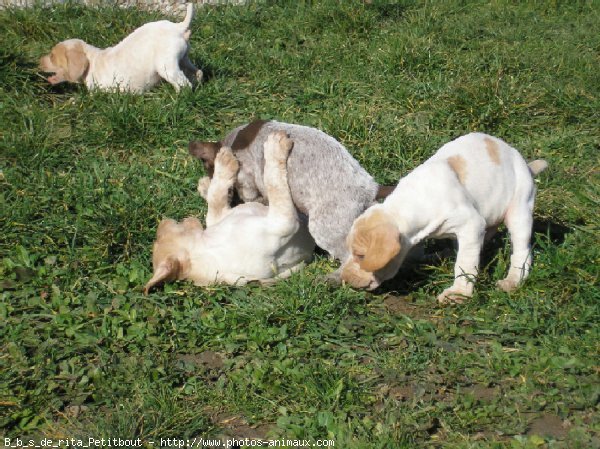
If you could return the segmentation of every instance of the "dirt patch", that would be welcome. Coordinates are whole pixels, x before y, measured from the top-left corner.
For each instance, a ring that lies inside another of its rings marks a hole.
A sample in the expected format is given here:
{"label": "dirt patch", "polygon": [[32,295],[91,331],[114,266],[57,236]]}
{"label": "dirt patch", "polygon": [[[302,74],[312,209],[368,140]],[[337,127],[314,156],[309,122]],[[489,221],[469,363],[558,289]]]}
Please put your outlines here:
{"label": "dirt patch", "polygon": [[396,386],[384,388],[382,392],[385,396],[390,397],[396,400],[401,401],[406,401],[411,399],[415,397],[415,387],[412,385],[405,385],[403,386]]}
{"label": "dirt patch", "polygon": [[476,400],[488,402],[500,396],[501,391],[499,387],[490,387],[482,385],[474,385],[469,387],[462,389],[462,393],[471,394]]}
{"label": "dirt patch", "polygon": [[209,350],[195,354],[181,354],[177,355],[176,359],[179,365],[186,371],[195,371],[199,370],[204,371],[222,371],[224,364],[222,356],[219,353]]}
{"label": "dirt patch", "polygon": [[414,399],[422,399],[426,401],[451,402],[455,400],[455,395],[453,391],[443,386],[439,386],[432,383],[424,382],[411,382],[399,385],[380,384],[378,393],[383,398],[391,398],[397,401],[410,401]]}
{"label": "dirt patch", "polygon": [[223,360],[221,356],[217,353],[213,351],[205,351],[197,355],[198,361],[204,366],[209,369],[221,370],[223,367]]}
{"label": "dirt patch", "polygon": [[215,410],[209,407],[207,411],[213,424],[221,429],[219,436],[224,439],[229,439],[233,438],[238,439],[253,439],[266,440],[271,432],[276,428],[276,424],[270,423],[248,424],[247,420],[242,415],[234,415],[224,412]]}
{"label": "dirt patch", "polygon": [[501,432],[495,431],[488,430],[484,431],[480,431],[470,436],[473,441],[479,441],[500,442],[506,442],[511,441],[513,437],[509,435],[506,435]]}
{"label": "dirt patch", "polygon": [[529,425],[527,435],[537,435],[543,437],[558,439],[564,439],[568,433],[568,427],[559,416],[548,414],[544,414],[533,420]]}
{"label": "dirt patch", "polygon": [[430,312],[425,310],[421,307],[417,306],[410,302],[410,296],[401,296],[387,295],[383,301],[383,305],[388,313],[396,315],[404,315],[414,319],[432,319]]}

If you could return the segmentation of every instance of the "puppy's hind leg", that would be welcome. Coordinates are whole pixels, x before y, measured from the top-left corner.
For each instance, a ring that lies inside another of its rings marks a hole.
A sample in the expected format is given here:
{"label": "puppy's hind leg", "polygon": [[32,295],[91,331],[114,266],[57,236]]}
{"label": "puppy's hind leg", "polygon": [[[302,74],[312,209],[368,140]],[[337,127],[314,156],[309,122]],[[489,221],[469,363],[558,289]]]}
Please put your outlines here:
{"label": "puppy's hind leg", "polygon": [[228,214],[231,209],[229,201],[229,191],[232,187],[239,169],[239,165],[237,160],[229,147],[222,147],[215,159],[215,165],[214,174],[207,191],[206,199],[208,203],[208,208],[206,220],[207,227],[212,225],[220,221]]}
{"label": "puppy's hind leg", "polygon": [[531,247],[530,242],[533,222],[532,211],[532,205],[527,204],[523,204],[516,207],[511,207],[506,215],[505,223],[510,235],[512,247],[512,253],[510,259],[510,267],[506,278],[497,282],[497,286],[502,290],[508,292],[515,290],[522,281],[526,279],[530,271],[532,262]]}
{"label": "puppy's hind leg", "polygon": [[288,183],[287,168],[287,159],[293,145],[293,141],[282,130],[269,135],[264,145],[265,165],[263,178],[265,183],[269,205],[269,210],[268,215],[272,228],[278,233],[283,236],[287,236],[293,234],[297,230],[299,225],[297,213],[292,198]]}
{"label": "puppy's hind leg", "polygon": [[186,53],[180,61],[180,66],[185,75],[193,84],[202,82],[203,78],[203,72],[194,65],[189,58],[188,53]]}
{"label": "puppy's hind leg", "polygon": [[192,87],[192,85],[179,66],[179,61],[175,58],[174,58],[167,61],[163,61],[162,64],[157,67],[157,71],[160,76],[169,83],[175,88],[176,92],[179,92],[181,88],[186,87]]}

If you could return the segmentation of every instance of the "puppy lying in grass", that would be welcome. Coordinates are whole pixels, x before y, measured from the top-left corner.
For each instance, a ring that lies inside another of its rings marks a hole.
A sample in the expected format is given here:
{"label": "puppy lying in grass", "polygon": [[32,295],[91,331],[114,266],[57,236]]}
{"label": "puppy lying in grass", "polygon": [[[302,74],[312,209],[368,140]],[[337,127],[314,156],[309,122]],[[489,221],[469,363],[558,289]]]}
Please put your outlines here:
{"label": "puppy lying in grass", "polygon": [[140,27],[115,46],[104,49],[97,48],[79,39],[69,39],[54,46],[50,53],[40,58],[40,69],[45,72],[54,74],[47,78],[52,85],[63,82],[84,83],[87,88],[111,91],[117,90],[140,93],[154,86],[162,79],[173,85],[177,92],[183,87],[191,86],[191,81],[200,81],[203,73],[195,67],[188,57],[188,42],[191,32],[189,28],[193,14],[193,6],[190,2],[187,6],[187,13],[182,23],[174,23],[166,20],[148,23]]}
{"label": "puppy lying in grass", "polygon": [[163,282],[186,279],[193,281],[197,285],[207,285],[221,283],[242,285],[250,281],[268,282],[288,276],[311,258],[315,245],[305,225],[301,224],[292,201],[288,184],[286,162],[293,143],[283,132],[269,134],[264,145],[265,162],[264,179],[269,206],[254,202],[247,203],[231,208],[229,204],[229,190],[233,185],[239,166],[230,148],[222,147],[215,159],[214,174],[207,191],[208,210],[205,230],[196,218],[187,218],[180,223],[170,219],[163,220],[159,225],[153,251],[154,274],[143,289],[146,295],[153,286]]}
{"label": "puppy lying in grass", "polygon": [[289,135],[294,142],[294,149],[288,161],[289,185],[293,201],[299,212],[307,216],[309,230],[317,245],[342,262],[350,255],[344,241],[352,223],[363,211],[391,192],[394,187],[379,186],[375,181],[337,140],[317,129],[299,125],[269,121],[259,120],[235,129],[220,142],[208,142],[192,141],[189,145],[190,154],[199,158],[203,163],[209,178],[201,179],[199,186],[200,195],[205,195],[205,187],[213,173],[215,156],[222,145],[231,147],[241,165],[235,184],[236,191],[244,202],[255,201],[265,203],[265,183],[263,177],[263,143],[272,132],[283,131]]}
{"label": "puppy lying in grass", "polygon": [[528,276],[532,261],[530,242],[535,192],[533,177],[548,167],[542,159],[527,164],[518,151],[499,139],[480,133],[470,133],[444,145],[429,159],[399,181],[394,191],[382,204],[372,206],[353,223],[347,242],[352,254],[342,267],[342,279],[354,287],[372,290],[396,274],[411,248],[426,238],[455,238],[458,242],[454,284],[438,296],[439,302],[462,302],[463,298],[472,296],[474,280],[477,274],[480,255],[486,232],[494,232],[501,223],[505,224],[510,234],[512,249],[509,272],[505,278],[497,283],[499,288],[508,292],[512,291]]}

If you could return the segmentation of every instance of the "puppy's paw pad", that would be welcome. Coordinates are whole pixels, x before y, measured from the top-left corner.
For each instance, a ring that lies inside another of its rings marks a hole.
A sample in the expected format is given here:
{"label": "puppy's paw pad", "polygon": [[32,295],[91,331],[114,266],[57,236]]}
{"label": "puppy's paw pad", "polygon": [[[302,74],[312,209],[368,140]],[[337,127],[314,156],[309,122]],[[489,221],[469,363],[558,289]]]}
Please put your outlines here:
{"label": "puppy's paw pad", "polygon": [[518,285],[518,283],[514,281],[508,279],[499,280],[496,284],[499,289],[505,292],[509,293],[517,289]]}
{"label": "puppy's paw pad", "polygon": [[201,197],[206,198],[211,181],[209,177],[205,176],[205,177],[200,178],[198,182],[197,190]]}
{"label": "puppy's paw pad", "polygon": [[437,298],[438,303],[443,304],[462,304],[467,298],[468,300],[468,296],[462,292],[450,288],[445,290]]}
{"label": "puppy's paw pad", "polygon": [[202,227],[201,223],[199,219],[195,217],[186,217],[182,222],[183,227],[187,230],[202,229]]}
{"label": "puppy's paw pad", "polygon": [[232,178],[236,175],[239,168],[239,164],[236,158],[233,154],[230,148],[224,146],[219,152],[216,157],[215,164],[215,176],[228,178]]}
{"label": "puppy's paw pad", "polygon": [[279,132],[279,145],[281,152],[287,155],[291,150],[293,146],[293,142],[291,138],[284,132]]}
{"label": "puppy's paw pad", "polygon": [[265,144],[265,157],[276,158],[280,160],[284,160],[288,157],[289,153],[293,146],[293,142],[287,135],[284,131],[278,131],[269,135]]}

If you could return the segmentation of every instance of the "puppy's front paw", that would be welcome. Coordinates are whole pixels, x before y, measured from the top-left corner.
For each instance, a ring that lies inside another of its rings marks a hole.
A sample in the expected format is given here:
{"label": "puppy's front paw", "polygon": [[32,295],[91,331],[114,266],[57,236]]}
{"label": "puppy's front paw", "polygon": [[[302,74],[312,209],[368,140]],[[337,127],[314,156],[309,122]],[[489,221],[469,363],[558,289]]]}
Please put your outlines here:
{"label": "puppy's front paw", "polygon": [[443,304],[461,304],[471,296],[462,291],[461,291],[451,287],[443,291],[437,298],[438,303]]}
{"label": "puppy's front paw", "polygon": [[220,179],[231,181],[235,178],[239,169],[239,164],[236,158],[229,147],[222,147],[216,157],[215,163],[215,167],[214,176]]}
{"label": "puppy's front paw", "polygon": [[196,82],[201,83],[202,83],[203,79],[203,74],[202,70],[198,69],[195,74],[195,76]]}
{"label": "puppy's front paw", "polygon": [[211,181],[209,177],[205,176],[205,177],[200,178],[198,182],[197,190],[201,197],[205,199],[207,198],[208,191]]}
{"label": "puppy's front paw", "polygon": [[517,289],[519,283],[509,279],[504,279],[499,281],[496,284],[499,289],[505,292],[509,293]]}
{"label": "puppy's front paw", "polygon": [[272,158],[281,161],[287,160],[287,158],[293,146],[293,142],[284,131],[277,131],[269,135],[265,144],[265,158]]}
{"label": "puppy's front paw", "polygon": [[195,217],[189,217],[185,218],[181,223],[185,230],[195,230],[199,229],[202,230],[202,225],[199,219]]}

